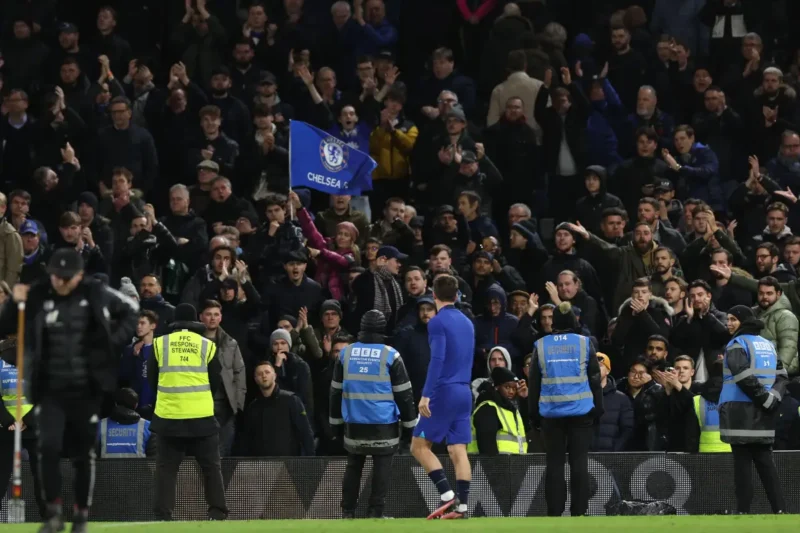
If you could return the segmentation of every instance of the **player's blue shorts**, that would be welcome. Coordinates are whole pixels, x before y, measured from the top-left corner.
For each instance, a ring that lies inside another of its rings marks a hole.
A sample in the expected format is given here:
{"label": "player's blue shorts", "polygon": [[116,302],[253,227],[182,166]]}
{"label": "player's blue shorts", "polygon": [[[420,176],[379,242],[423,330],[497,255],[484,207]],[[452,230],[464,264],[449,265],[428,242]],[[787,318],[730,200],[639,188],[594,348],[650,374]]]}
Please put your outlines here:
{"label": "player's blue shorts", "polygon": [[419,421],[414,430],[413,436],[422,438],[434,443],[445,442],[449,445],[458,444],[468,444],[472,441],[471,430],[472,394],[469,384],[445,385],[436,389],[430,401],[431,418],[427,418],[420,416]]}

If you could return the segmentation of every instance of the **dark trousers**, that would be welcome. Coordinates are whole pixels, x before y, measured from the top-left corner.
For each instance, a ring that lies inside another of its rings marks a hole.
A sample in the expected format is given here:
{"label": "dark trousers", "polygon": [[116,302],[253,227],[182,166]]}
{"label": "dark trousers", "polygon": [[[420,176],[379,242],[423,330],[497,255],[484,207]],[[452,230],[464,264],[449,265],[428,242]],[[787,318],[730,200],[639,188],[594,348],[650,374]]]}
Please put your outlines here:
{"label": "dark trousers", "polygon": [[76,504],[79,509],[88,509],[91,505],[92,494],[95,476],[95,448],[101,400],[90,397],[76,398],[49,396],[44,398],[36,408],[38,445],[38,474],[43,489],[44,501],[49,504],[56,503],[61,496],[61,475],[60,462],[65,445],[75,471],[73,483]]}
{"label": "dark trousers", "polygon": [[786,509],[784,495],[773,459],[771,445],[753,444],[731,446],[734,460],[734,480],[737,503],[737,511],[741,513],[749,513],[754,491],[751,465],[755,465],[756,470],[761,481],[772,509],[776,513]]}
{"label": "dark trousers", "polygon": [[[0,494],[0,499],[6,495],[6,490],[13,468],[14,444],[14,432],[9,431],[5,428],[0,428],[0,432],[8,434],[0,434],[0,487],[4,487]],[[33,474],[33,489],[40,515],[44,517],[45,507],[42,497],[41,483],[37,474],[38,469],[37,442],[34,438],[25,438],[26,433],[34,430],[27,429],[23,433],[22,447],[28,451],[31,470]]]}
{"label": "dark trousers", "polygon": [[172,519],[172,514],[175,506],[177,474],[182,461],[187,454],[194,455],[203,473],[205,494],[206,501],[209,507],[208,514],[209,518],[220,520],[227,517],[228,511],[226,503],[219,451],[219,437],[217,433],[203,437],[173,437],[157,435],[157,455],[155,479],[154,513],[159,520],[168,521]]}
{"label": "dark trousers", "polygon": [[585,416],[546,419],[542,419],[542,432],[546,454],[545,496],[548,516],[561,516],[565,509],[567,494],[565,476],[565,462],[567,453],[569,453],[571,501],[570,516],[581,516],[586,514],[588,507],[590,480],[588,469],[588,454],[592,438],[593,422],[591,417]]}
{"label": "dark trousers", "polygon": [[229,457],[232,451],[236,427],[235,422],[235,416],[230,406],[226,401],[223,405],[215,404],[215,417],[220,427],[219,436],[219,451],[220,457]]}
{"label": "dark trousers", "polygon": [[[391,470],[393,454],[387,455],[372,455],[373,465],[371,492],[369,499],[369,516],[374,517],[382,516],[385,500],[391,480]],[[354,512],[357,507],[361,484],[361,478],[363,469],[367,456],[349,453],[347,459],[347,463],[342,484],[342,494],[341,506],[344,512]]]}

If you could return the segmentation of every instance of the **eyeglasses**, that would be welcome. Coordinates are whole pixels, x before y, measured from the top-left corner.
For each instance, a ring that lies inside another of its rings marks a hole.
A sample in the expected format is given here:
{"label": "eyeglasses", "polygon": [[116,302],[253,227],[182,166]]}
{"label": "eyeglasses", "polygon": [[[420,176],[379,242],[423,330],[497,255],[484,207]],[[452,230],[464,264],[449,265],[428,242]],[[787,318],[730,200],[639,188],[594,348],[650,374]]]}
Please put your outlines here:
{"label": "eyeglasses", "polygon": [[642,377],[648,374],[647,371],[629,371],[629,376]]}

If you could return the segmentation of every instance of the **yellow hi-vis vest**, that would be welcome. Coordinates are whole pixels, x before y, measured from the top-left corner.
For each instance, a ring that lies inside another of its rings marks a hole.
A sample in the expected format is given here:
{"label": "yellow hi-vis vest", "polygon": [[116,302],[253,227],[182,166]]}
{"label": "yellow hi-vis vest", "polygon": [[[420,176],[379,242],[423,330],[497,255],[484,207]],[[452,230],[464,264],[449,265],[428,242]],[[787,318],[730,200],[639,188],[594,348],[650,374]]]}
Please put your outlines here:
{"label": "yellow hi-vis vest", "polygon": [[[17,380],[21,379],[15,366],[0,360],[0,396],[2,400],[4,408],[10,413],[12,417],[16,417],[17,393]],[[22,395],[22,416],[26,416],[32,410],[33,405]]]}
{"label": "yellow hi-vis vest", "polygon": [[153,343],[155,356],[159,371],[156,403],[154,413],[162,419],[173,419],[180,420],[204,418],[214,416],[214,408],[208,373],[208,364],[216,355],[216,347],[214,342],[198,334],[188,330],[179,330],[155,339]]}
{"label": "yellow hi-vis vest", "polygon": [[[475,413],[484,405],[489,405],[495,408],[501,426],[496,435],[498,452],[501,454],[523,454],[527,453],[527,444],[524,423],[519,411],[515,412],[502,408],[492,401],[484,401],[476,407],[473,412],[471,425],[472,429],[472,440],[467,449],[468,453],[479,453],[474,422]],[[513,421],[516,423],[513,426],[508,422]]]}
{"label": "yellow hi-vis vest", "polygon": [[704,453],[722,453],[731,452],[731,446],[723,442],[720,437],[719,418],[716,405],[706,401],[701,395],[694,396],[694,407],[697,418],[700,424],[701,431],[699,445],[699,452]]}

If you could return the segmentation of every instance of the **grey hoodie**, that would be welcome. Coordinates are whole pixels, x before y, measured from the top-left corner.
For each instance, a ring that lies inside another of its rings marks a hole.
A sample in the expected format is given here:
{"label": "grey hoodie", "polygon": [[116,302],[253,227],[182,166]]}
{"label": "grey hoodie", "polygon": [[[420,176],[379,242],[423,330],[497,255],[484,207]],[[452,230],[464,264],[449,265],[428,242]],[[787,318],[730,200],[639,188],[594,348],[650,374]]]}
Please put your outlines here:
{"label": "grey hoodie", "polygon": [[[506,348],[499,346],[495,346],[488,353],[486,365],[488,374],[491,375],[491,370],[490,364],[491,356],[495,351],[499,351],[503,356],[506,362],[506,368],[512,371],[512,363],[510,354]],[[485,378],[476,378],[471,384],[473,396],[473,401],[477,400],[481,387],[487,382],[491,383],[491,377],[487,377]]]}

